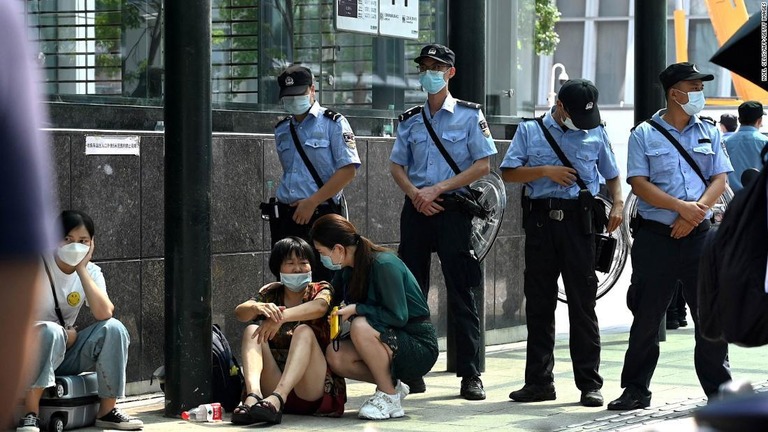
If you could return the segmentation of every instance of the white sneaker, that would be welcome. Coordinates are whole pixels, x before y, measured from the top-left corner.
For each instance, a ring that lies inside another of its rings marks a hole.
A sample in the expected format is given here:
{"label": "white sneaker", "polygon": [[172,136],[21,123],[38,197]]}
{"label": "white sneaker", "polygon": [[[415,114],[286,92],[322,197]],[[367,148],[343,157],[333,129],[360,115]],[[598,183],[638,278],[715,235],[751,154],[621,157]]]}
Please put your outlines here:
{"label": "white sneaker", "polygon": [[40,422],[38,416],[34,413],[31,412],[26,415],[19,421],[18,426],[16,430],[18,432],[40,432]]}
{"label": "white sneaker", "polygon": [[404,416],[404,411],[401,406],[399,394],[393,395],[388,395],[385,393],[377,390],[372,397],[365,401],[359,410],[358,417],[362,419],[381,420],[392,418],[396,418]]}
{"label": "white sneaker", "polygon": [[409,395],[410,391],[410,387],[406,384],[400,380],[398,380],[395,389],[400,398],[401,402],[403,400]]}

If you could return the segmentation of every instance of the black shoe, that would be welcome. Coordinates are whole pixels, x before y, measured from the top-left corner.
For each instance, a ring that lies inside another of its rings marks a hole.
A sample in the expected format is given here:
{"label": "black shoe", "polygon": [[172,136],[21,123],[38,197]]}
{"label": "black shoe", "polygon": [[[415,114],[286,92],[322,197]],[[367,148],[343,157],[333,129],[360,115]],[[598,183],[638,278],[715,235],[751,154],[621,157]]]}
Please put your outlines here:
{"label": "black shoe", "polygon": [[478,374],[474,376],[466,377],[462,378],[460,395],[467,400],[483,400],[486,398],[486,394],[483,388],[483,384]]}
{"label": "black shoe", "polygon": [[588,407],[598,407],[603,406],[604,400],[599,389],[594,389],[596,390],[582,391],[580,401],[581,405]]}
{"label": "black shoe", "polygon": [[551,400],[556,400],[556,395],[555,388],[553,383],[546,385],[525,384],[522,389],[509,393],[509,398],[517,402],[537,402]]}
{"label": "black shoe", "polygon": [[253,405],[250,409],[250,414],[251,418],[254,422],[266,422],[272,424],[280,424],[281,422],[285,403],[281,395],[275,392],[270,395],[275,396],[278,400],[280,404],[280,408],[275,407],[272,403],[265,399],[260,400]]}
{"label": "black shoe", "polygon": [[609,403],[607,407],[608,410],[631,410],[650,407],[651,395],[644,396],[638,391],[627,388],[619,398]]}
{"label": "black shoe", "polygon": [[423,393],[426,392],[426,386],[423,377],[412,380],[400,380],[404,383],[409,386],[410,390],[409,394]]}
{"label": "black shoe", "polygon": [[144,426],[143,421],[125,414],[118,407],[112,409],[109,413],[100,418],[96,419],[95,424],[96,428],[123,430],[142,430]]}
{"label": "black shoe", "polygon": [[686,319],[687,318],[682,318],[678,320],[678,323],[679,327],[685,327],[689,324],[688,323]]}
{"label": "black shoe", "polygon": [[673,319],[667,319],[666,322],[666,329],[669,330],[674,330],[679,328],[680,326],[679,321],[675,318],[671,318]]}

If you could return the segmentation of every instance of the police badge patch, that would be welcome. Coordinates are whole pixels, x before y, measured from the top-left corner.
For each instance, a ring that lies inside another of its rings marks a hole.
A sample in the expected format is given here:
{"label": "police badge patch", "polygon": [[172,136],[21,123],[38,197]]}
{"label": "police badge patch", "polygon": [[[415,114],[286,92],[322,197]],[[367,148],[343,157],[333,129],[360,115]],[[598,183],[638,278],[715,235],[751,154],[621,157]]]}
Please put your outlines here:
{"label": "police badge patch", "polygon": [[354,149],[356,148],[355,135],[351,132],[343,132],[343,138],[345,143],[349,148]]}
{"label": "police badge patch", "polygon": [[491,135],[487,121],[484,119],[479,121],[479,126],[483,135],[486,137],[490,137]]}

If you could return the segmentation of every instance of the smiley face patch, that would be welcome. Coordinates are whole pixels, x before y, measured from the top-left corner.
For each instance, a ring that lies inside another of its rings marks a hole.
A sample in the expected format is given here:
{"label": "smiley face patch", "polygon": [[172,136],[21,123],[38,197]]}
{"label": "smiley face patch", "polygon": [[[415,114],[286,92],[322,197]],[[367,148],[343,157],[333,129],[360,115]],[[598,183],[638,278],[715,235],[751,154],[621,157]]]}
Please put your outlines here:
{"label": "smiley face patch", "polygon": [[67,302],[69,306],[74,307],[78,305],[79,304],[81,300],[81,296],[79,292],[71,292],[67,297]]}

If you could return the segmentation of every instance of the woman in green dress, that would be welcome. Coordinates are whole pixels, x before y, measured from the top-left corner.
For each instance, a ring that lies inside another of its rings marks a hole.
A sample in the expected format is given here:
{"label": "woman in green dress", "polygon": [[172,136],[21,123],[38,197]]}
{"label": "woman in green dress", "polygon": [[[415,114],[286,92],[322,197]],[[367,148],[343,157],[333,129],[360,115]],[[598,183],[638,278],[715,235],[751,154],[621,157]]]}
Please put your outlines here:
{"label": "woman in green dress", "polygon": [[350,324],[349,337],[326,348],[326,360],[332,371],[341,376],[376,384],[376,391],[360,408],[358,417],[368,419],[384,419],[404,416],[401,400],[409,393],[408,386],[400,382],[420,378],[430,371],[439,353],[435,329],[430,320],[430,313],[426,300],[413,275],[393,251],[377,245],[359,234],[350,222],[338,215],[326,215],[317,220],[310,231],[310,236],[324,265],[331,270],[338,270],[333,280],[336,297],[341,301],[336,315]]}

